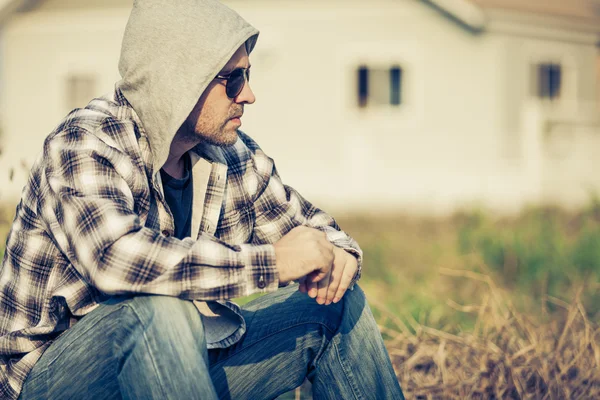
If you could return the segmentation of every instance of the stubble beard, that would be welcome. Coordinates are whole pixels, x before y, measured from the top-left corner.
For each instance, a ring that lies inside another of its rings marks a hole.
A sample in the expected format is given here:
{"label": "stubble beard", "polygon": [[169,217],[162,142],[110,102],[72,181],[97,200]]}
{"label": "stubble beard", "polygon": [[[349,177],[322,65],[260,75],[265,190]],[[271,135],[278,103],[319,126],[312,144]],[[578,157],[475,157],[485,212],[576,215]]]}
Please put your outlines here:
{"label": "stubble beard", "polygon": [[209,118],[203,121],[202,120],[198,121],[197,125],[191,130],[196,138],[196,140],[216,146],[221,147],[227,147],[232,146],[237,142],[238,138],[237,129],[226,125],[230,125],[230,119],[237,115],[244,114],[244,106],[239,105],[229,111],[229,114],[224,122],[217,121],[213,118]]}
{"label": "stubble beard", "polygon": [[229,123],[229,119],[217,128],[216,129],[214,121],[206,121],[209,123],[201,123],[196,126],[186,121],[186,128],[182,134],[182,139],[191,143],[205,143],[219,147],[228,147],[234,145],[237,141],[238,138],[237,129],[229,128],[225,127]]}

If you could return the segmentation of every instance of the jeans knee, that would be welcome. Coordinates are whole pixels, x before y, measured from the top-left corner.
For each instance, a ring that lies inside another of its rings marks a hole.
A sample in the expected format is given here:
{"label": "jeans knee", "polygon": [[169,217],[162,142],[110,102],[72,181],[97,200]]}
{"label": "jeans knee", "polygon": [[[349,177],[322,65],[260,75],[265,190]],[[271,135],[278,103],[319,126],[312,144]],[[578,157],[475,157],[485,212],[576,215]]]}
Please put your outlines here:
{"label": "jeans knee", "polygon": [[118,385],[123,398],[197,398],[198,393],[208,393],[212,388],[210,377],[208,351],[201,316],[192,302],[164,296],[147,296],[143,295],[127,299],[119,304],[119,318],[118,325],[123,325],[118,331],[117,337],[114,341],[113,359],[117,364],[116,372]]}
{"label": "jeans knee", "polygon": [[344,318],[350,318],[350,320],[358,320],[364,315],[365,311],[370,315],[370,309],[369,309],[364,291],[356,284],[352,290],[347,290],[345,293],[343,298]]}
{"label": "jeans knee", "polygon": [[135,318],[144,331],[160,337],[162,341],[174,341],[184,346],[185,340],[191,340],[205,344],[204,331],[200,314],[192,302],[168,296],[161,296],[146,295],[135,297],[124,305]]}
{"label": "jeans knee", "polygon": [[355,284],[353,290],[346,290],[344,297],[345,307],[364,307],[366,300],[366,296],[364,292],[357,283]]}

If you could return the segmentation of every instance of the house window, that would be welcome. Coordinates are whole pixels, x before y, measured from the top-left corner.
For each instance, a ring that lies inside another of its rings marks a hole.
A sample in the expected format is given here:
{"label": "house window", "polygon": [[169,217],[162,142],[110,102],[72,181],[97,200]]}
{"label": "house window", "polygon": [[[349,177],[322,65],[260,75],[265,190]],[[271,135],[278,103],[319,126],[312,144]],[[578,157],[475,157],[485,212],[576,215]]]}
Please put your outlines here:
{"label": "house window", "polygon": [[361,66],[358,70],[358,101],[359,107],[363,108],[367,106],[367,102],[369,89],[368,85],[369,83],[369,71],[367,67]]}
{"label": "house window", "polygon": [[397,106],[401,104],[401,93],[402,73],[402,69],[398,66],[390,68],[390,104]]}
{"label": "house window", "polygon": [[560,98],[562,89],[563,77],[563,72],[561,64],[549,63],[541,63],[543,64],[538,64],[534,70],[537,78],[534,82],[537,82],[537,87],[534,94],[540,99],[557,100]]}
{"label": "house window", "polygon": [[93,99],[96,94],[96,76],[89,74],[73,74],[68,76],[66,82],[66,105],[68,110],[84,107]]}
{"label": "house window", "polygon": [[357,85],[358,105],[360,108],[384,106],[399,106],[402,102],[402,93],[403,71],[401,67],[397,66],[392,66],[389,68],[370,68],[366,66],[360,66],[357,71]]}

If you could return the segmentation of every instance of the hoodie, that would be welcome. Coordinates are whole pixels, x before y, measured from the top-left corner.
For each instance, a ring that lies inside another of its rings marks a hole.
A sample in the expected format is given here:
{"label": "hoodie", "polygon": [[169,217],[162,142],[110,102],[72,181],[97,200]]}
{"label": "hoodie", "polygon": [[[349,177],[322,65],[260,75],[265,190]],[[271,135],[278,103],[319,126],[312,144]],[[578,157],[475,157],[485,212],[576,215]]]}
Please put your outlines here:
{"label": "hoodie", "polygon": [[119,67],[122,80],[119,85],[122,92],[139,116],[148,135],[153,157],[154,171],[159,170],[167,159],[170,144],[176,132],[186,119],[206,88],[240,46],[245,43],[249,56],[255,46],[259,32],[235,12],[216,0],[135,0],[130,18],[125,31]]}

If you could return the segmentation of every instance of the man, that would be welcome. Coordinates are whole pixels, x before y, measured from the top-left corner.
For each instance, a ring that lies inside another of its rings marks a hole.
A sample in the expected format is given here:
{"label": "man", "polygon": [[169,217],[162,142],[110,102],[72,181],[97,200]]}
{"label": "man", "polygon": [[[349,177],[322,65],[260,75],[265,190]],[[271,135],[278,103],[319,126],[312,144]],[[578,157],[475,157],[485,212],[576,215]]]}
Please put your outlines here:
{"label": "man", "polygon": [[[24,190],[8,240],[0,277],[0,397],[11,399],[97,399],[120,398],[155,399],[271,399],[300,385],[306,377],[312,381],[315,399],[395,399],[403,397],[380,334],[360,288],[345,291],[359,279],[362,253],[356,242],[339,229],[335,221],[281,182],[272,160],[240,128],[244,106],[256,101],[249,85],[250,55],[259,33],[231,10],[214,0],[137,0],[125,32],[119,68],[123,79],[117,84],[114,93],[91,102],[85,109],[75,110],[49,135]],[[270,292],[241,309],[227,299],[263,292]]]}

